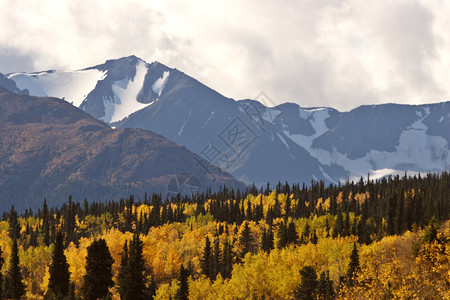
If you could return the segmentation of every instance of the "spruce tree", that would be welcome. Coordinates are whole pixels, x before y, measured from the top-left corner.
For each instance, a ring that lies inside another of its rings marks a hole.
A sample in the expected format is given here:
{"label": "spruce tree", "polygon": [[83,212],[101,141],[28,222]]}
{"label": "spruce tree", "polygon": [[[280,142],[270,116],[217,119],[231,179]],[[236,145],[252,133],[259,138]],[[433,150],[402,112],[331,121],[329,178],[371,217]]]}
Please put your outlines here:
{"label": "spruce tree", "polygon": [[5,292],[5,298],[12,299],[20,299],[25,293],[25,287],[22,281],[22,277],[21,270],[19,265],[18,246],[17,241],[15,238],[13,241],[12,250],[10,258],[10,266],[5,279],[5,286],[4,284]]}
{"label": "spruce tree", "polygon": [[277,232],[278,240],[277,247],[280,248],[284,248],[288,244],[287,235],[287,230],[285,225],[282,221],[281,224],[280,224]]}
{"label": "spruce tree", "polygon": [[145,270],[145,263],[142,252],[143,250],[143,243],[135,232],[132,242],[130,244],[130,248],[129,265],[131,276],[131,281],[129,297],[126,299],[134,299],[138,300],[141,299],[145,299],[145,295],[146,287],[144,274]]}
{"label": "spruce tree", "polygon": [[320,276],[319,277],[317,289],[317,299],[326,300],[330,300],[335,298],[335,294],[333,286],[333,282],[330,280],[329,275],[329,271],[325,271],[327,272],[321,272]]}
{"label": "spruce tree", "polygon": [[155,295],[156,297],[157,286],[155,281],[154,280],[153,276],[152,276],[149,283],[147,287],[146,295],[146,299],[154,299]]}
{"label": "spruce tree", "polygon": [[232,247],[227,238],[224,243],[223,250],[223,256],[222,269],[221,274],[223,278],[230,278],[231,276],[233,264],[233,258]]}
{"label": "spruce tree", "polygon": [[306,300],[315,299],[318,282],[317,281],[317,275],[313,267],[311,266],[305,266],[300,270],[301,278],[301,282],[297,288],[295,292],[296,299],[304,299]]}
{"label": "spruce tree", "polygon": [[347,271],[347,282],[350,284],[348,285],[353,285],[354,281],[354,279],[359,268],[359,256],[357,247],[356,243],[353,243],[353,247],[352,252],[350,256],[350,260],[349,265]]}
{"label": "spruce tree", "polygon": [[215,280],[218,274],[221,270],[222,260],[223,260],[221,251],[220,250],[219,240],[217,237],[214,241],[214,247],[213,264],[212,280]]}
{"label": "spruce tree", "polygon": [[310,238],[310,227],[309,223],[306,223],[305,227],[301,235],[301,243],[303,244],[307,244],[309,242]]}
{"label": "spruce tree", "polygon": [[318,240],[317,233],[316,235],[316,231],[315,229],[311,238],[311,243],[315,245],[317,244]]}
{"label": "spruce tree", "polygon": [[175,299],[178,300],[188,300],[189,298],[189,290],[188,279],[189,273],[187,269],[182,265],[180,271],[180,275],[179,279],[180,281],[180,285],[175,296]]}
{"label": "spruce tree", "polygon": [[49,212],[46,200],[46,198],[44,198],[43,209],[42,211],[43,215],[43,223],[42,227],[44,238],[44,244],[47,246],[49,246],[50,242],[50,227],[49,216]]}
{"label": "spruce tree", "polygon": [[252,243],[253,239],[249,225],[248,221],[243,222],[243,229],[239,237],[239,242],[242,247],[242,248],[240,255],[243,259],[245,255],[252,250]]}
{"label": "spruce tree", "polygon": [[119,272],[118,277],[118,290],[122,300],[127,292],[128,287],[127,285],[129,280],[129,276],[128,260],[129,262],[128,244],[126,240],[125,242],[121,256],[121,259]]}
{"label": "spruce tree", "polygon": [[208,236],[206,236],[205,246],[202,254],[201,261],[201,265],[202,273],[207,276],[210,277],[211,277],[212,269],[211,271],[212,261],[211,263],[212,253],[211,244]]}
{"label": "spruce tree", "polygon": [[267,239],[267,232],[265,228],[264,227],[261,235],[261,243],[260,247],[261,251],[266,251]]}
{"label": "spruce tree", "polygon": [[14,207],[15,206],[12,206],[9,215],[9,227],[10,225],[9,233],[9,237],[14,240],[15,239],[19,239],[20,235],[20,226],[18,220],[18,215]]}
{"label": "spruce tree", "polygon": [[269,227],[268,238],[268,248],[269,250],[273,250],[275,248],[274,243],[274,234],[272,228],[272,226]]}
{"label": "spruce tree", "polygon": [[55,245],[52,256],[52,262],[49,269],[50,277],[48,286],[53,292],[57,297],[64,297],[68,295],[70,283],[70,278],[69,265],[67,262],[66,256],[64,254],[64,236],[62,232],[58,232],[56,236]]}
{"label": "spruce tree", "polygon": [[95,241],[87,248],[86,265],[86,274],[84,277],[84,281],[83,292],[85,299],[93,300],[104,297],[108,294],[108,289],[114,285],[112,278],[112,266],[114,262],[107,245],[105,239],[100,239]]}
{"label": "spruce tree", "polygon": [[325,224],[326,238],[330,237],[329,236],[330,230],[328,218],[327,217],[325,221],[327,222]]}
{"label": "spruce tree", "polygon": [[[298,235],[296,231],[295,224],[291,221],[288,226],[286,232],[287,243],[289,244],[293,243],[296,244],[298,239]],[[309,227],[308,223],[307,226]]]}
{"label": "spruce tree", "polygon": [[145,264],[142,253],[143,248],[143,244],[138,235],[135,233],[130,244],[129,252],[126,243],[122,254],[121,267],[119,271],[119,292],[121,296],[121,299],[128,300],[135,300],[146,299],[146,288],[144,272],[145,272]]}

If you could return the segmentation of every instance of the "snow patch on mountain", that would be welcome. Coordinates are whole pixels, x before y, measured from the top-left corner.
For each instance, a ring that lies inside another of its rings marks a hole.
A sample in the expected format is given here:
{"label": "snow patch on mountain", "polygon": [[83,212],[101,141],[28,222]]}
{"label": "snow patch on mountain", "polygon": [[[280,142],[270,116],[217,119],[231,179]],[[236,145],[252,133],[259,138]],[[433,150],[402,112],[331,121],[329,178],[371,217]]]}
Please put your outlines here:
{"label": "snow patch on mountain", "polygon": [[112,90],[114,94],[114,98],[112,99],[103,98],[103,102],[105,107],[105,115],[103,119],[104,122],[114,122],[119,121],[133,113],[152,104],[150,103],[142,103],[137,100],[139,93],[142,89],[147,71],[147,64],[140,60],[136,66],[136,74],[133,79],[127,78],[115,82],[112,86]]}
{"label": "snow patch on mountain", "polygon": [[183,132],[185,126],[188,122],[190,120],[192,111],[189,111],[189,115],[185,122],[182,125],[178,133],[178,136],[180,136]]}
{"label": "snow patch on mountain", "polygon": [[312,109],[304,109],[300,108],[299,113],[300,117],[307,120],[309,119],[313,128],[315,132],[314,134],[309,136],[300,134],[291,134],[286,130],[283,131],[285,135],[286,135],[297,144],[302,147],[309,151],[315,138],[320,136],[329,130],[324,121],[329,117],[329,113],[326,108]]}
{"label": "snow patch on mountain", "polygon": [[212,111],[209,117],[205,122],[200,128],[201,128],[205,127],[212,118],[214,116],[215,112],[214,110],[213,113]]}
{"label": "snow patch on mountain", "polygon": [[159,78],[153,83],[152,88],[154,92],[160,96],[164,88],[166,83],[169,76],[169,71],[164,71],[164,72],[161,78]]}
{"label": "snow patch on mountain", "polygon": [[331,182],[335,184],[339,183],[338,182],[332,178],[323,170],[322,166],[319,165],[319,169],[324,177]]}
{"label": "snow patch on mountain", "polygon": [[284,139],[278,132],[277,135],[279,138],[283,143],[285,145],[288,150],[289,148],[289,146],[285,139]]}
{"label": "snow patch on mountain", "polygon": [[[291,140],[307,150],[311,155],[320,161],[324,165],[329,165],[336,164],[342,166],[349,174],[350,178],[358,178],[363,174],[369,172],[374,178],[380,178],[387,175],[393,175],[403,172],[411,166],[416,166],[413,168],[424,171],[449,169],[450,163],[450,157],[448,154],[448,143],[445,138],[438,136],[431,136],[426,133],[428,128],[422,121],[431,113],[427,106],[424,110],[416,112],[419,118],[415,121],[405,130],[401,133],[398,144],[394,152],[371,150],[364,157],[356,159],[349,159],[345,153],[341,153],[333,146],[332,151],[311,148],[313,140],[329,130],[324,122],[329,115],[326,109],[311,111],[300,111],[300,116],[309,119],[315,131],[314,135],[308,136],[297,134],[290,134],[286,129],[283,133],[291,139]],[[344,181],[349,178],[341,178],[340,181]],[[323,172],[323,176],[327,177],[327,173]]]}
{"label": "snow patch on mountain", "polygon": [[11,74],[7,77],[16,82],[17,87],[21,90],[25,88],[29,90],[30,94],[34,96],[63,98],[68,102],[73,104],[74,106],[79,107],[88,94],[94,89],[98,81],[104,78],[107,73],[96,69],[88,69],[90,70],[70,71],[51,71],[27,74],[23,73],[17,73]]}

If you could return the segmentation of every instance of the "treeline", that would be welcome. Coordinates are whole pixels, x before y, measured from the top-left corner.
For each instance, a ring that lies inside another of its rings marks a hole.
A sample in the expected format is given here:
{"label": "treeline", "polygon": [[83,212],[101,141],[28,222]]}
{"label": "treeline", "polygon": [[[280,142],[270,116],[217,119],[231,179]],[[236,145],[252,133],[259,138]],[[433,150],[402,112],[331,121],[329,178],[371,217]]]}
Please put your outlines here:
{"label": "treeline", "polygon": [[[343,185],[330,185],[326,187],[323,182],[312,182],[310,187],[297,184],[279,183],[273,191],[268,184],[266,188],[257,189],[255,185],[243,192],[224,187],[214,193],[207,191],[201,194],[186,196],[179,195],[170,199],[163,199],[159,193],[136,200],[132,195],[128,198],[117,201],[97,202],[88,203],[86,199],[81,203],[74,203],[69,195],[68,203],[59,208],[53,207],[49,209],[45,199],[42,207],[35,213],[29,208],[19,216],[25,219],[32,217],[43,221],[36,230],[27,229],[26,233],[31,235],[30,244],[35,247],[38,233],[43,233],[46,246],[54,242],[57,227],[61,226],[65,232],[66,244],[72,242],[77,243],[80,237],[90,236],[98,230],[95,223],[84,229],[76,228],[75,217],[81,220],[88,216],[96,217],[106,214],[111,217],[105,220],[107,228],[114,227],[123,232],[133,230],[146,235],[151,227],[174,222],[185,222],[189,216],[184,213],[188,206],[196,205],[195,216],[210,214],[214,220],[240,225],[245,221],[258,221],[264,219],[270,226],[276,218],[289,219],[308,218],[314,215],[318,216],[329,215],[336,216],[336,223],[332,230],[333,236],[358,235],[358,242],[367,244],[371,242],[371,236],[380,237],[388,235],[400,234],[407,230],[411,230],[413,225],[419,227],[427,225],[432,216],[442,222],[450,218],[450,173],[444,172],[440,174],[429,174],[424,177],[395,176],[378,180],[362,179],[358,183],[348,182]],[[11,227],[11,237],[18,237],[19,231],[17,219],[18,215],[13,206],[9,212],[3,212],[2,220],[9,220]],[[132,207],[146,205],[152,208],[149,214],[139,213]],[[272,195],[274,202],[267,204],[263,196]],[[284,202],[279,199],[279,194],[286,195]],[[253,200],[259,195],[258,201]]]}
{"label": "treeline", "polygon": [[[450,219],[449,174],[445,173],[424,176],[398,176],[375,180],[361,178],[360,182],[326,186],[321,182],[312,182],[310,186],[296,184],[292,185],[279,183],[273,190],[268,186],[259,190],[253,186],[242,192],[224,187],[217,192],[206,191],[189,197],[178,195],[170,199],[163,199],[160,194],[146,195],[141,199],[130,198],[104,202],[73,202],[71,196],[62,207],[48,207],[46,199],[36,212],[29,209],[20,214],[13,208],[3,214],[0,226],[11,242],[3,240],[0,244],[8,255],[0,255],[0,270],[5,261],[5,266],[0,274],[0,298],[20,298],[25,292],[24,279],[27,283],[28,294],[45,296],[49,299],[66,297],[92,299],[115,296],[125,299],[148,299],[168,292],[178,299],[187,299],[191,286],[191,295],[222,284],[229,288],[245,271],[255,260],[270,261],[277,255],[292,257],[291,261],[299,260],[296,256],[303,251],[315,251],[310,263],[304,261],[298,265],[298,274],[287,278],[286,290],[275,292],[262,291],[248,293],[266,297],[288,295],[302,299],[317,297],[321,299],[333,299],[340,294],[355,293],[351,286],[357,285],[356,275],[360,267],[358,249],[362,245],[375,245],[385,237],[419,230],[430,223],[428,242],[438,241],[442,246],[449,242],[437,235],[437,224]],[[31,265],[44,270],[35,277]],[[330,247],[340,244],[336,253],[328,253]],[[35,262],[37,250],[44,260]],[[79,264],[84,272],[76,272],[75,264]],[[101,278],[101,283],[92,284]],[[342,284],[347,288],[340,291]]]}

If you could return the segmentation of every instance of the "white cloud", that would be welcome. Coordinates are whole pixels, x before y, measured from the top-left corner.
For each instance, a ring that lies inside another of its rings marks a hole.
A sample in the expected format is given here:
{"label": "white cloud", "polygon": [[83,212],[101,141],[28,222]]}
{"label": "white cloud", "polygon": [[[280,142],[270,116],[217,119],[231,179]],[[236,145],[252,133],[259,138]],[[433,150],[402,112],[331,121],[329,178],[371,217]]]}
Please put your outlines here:
{"label": "white cloud", "polygon": [[79,1],[59,0],[25,1],[3,0],[0,4],[0,72],[33,71],[52,69],[78,69],[102,63],[107,59],[134,54],[149,62],[156,60],[181,70],[227,96],[238,99],[255,97],[263,90],[277,103],[288,101],[296,102],[303,106],[332,106],[346,110],[362,104],[391,102],[406,103],[424,103],[450,100],[450,37],[446,32],[449,25],[450,4],[446,1],[383,0],[372,2],[352,0],[305,1],[286,1],[282,4],[269,0],[189,1],[147,1],[127,0]]}

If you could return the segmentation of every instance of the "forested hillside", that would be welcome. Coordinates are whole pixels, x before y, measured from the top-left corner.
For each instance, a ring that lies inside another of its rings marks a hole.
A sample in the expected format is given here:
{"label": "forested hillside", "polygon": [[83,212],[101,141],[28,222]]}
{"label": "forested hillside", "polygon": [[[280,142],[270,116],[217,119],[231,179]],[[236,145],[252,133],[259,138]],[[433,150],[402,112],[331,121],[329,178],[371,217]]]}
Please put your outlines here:
{"label": "forested hillside", "polygon": [[27,210],[20,214],[13,207],[3,214],[0,224],[1,298],[54,299],[120,299],[259,299],[389,299],[394,298],[417,299],[450,299],[450,175],[445,172],[421,177],[392,177],[376,181],[366,178],[357,183],[349,182],[341,186],[326,186],[321,182],[312,182],[311,186],[278,184],[275,189],[252,187],[245,191],[237,191],[223,187],[219,192],[164,199],[159,195],[132,196],[117,201],[73,203],[71,198],[61,207],[48,207],[46,199],[38,211]]}

